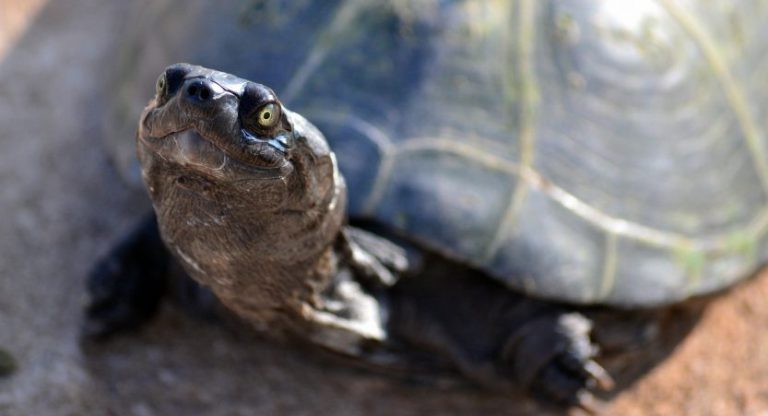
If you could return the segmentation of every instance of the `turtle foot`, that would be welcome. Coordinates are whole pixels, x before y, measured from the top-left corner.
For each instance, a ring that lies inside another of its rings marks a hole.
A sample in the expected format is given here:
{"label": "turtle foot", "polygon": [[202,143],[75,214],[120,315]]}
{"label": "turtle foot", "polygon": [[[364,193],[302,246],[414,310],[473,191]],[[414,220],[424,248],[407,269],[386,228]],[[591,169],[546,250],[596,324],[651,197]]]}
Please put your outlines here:
{"label": "turtle foot", "polygon": [[85,318],[80,335],[87,340],[100,340],[118,332],[138,327],[153,317],[166,290],[167,282],[167,267],[169,256],[160,239],[154,216],[146,219],[125,239],[120,243],[104,258],[98,262],[92,270],[87,280],[87,287],[89,298],[85,313]]}
{"label": "turtle foot", "polygon": [[567,406],[577,406],[590,413],[597,413],[602,403],[590,393],[596,388],[607,390],[613,388],[614,382],[608,374],[594,359],[599,349],[590,340],[592,325],[588,319],[577,313],[564,313],[539,318],[523,326],[510,337],[502,352],[502,359],[510,365],[515,379],[541,401]]}
{"label": "turtle foot", "polygon": [[399,278],[408,268],[408,261],[405,250],[388,240],[358,228],[347,226],[343,230],[337,243],[339,250],[345,263],[362,283],[375,288],[389,287],[396,283]]}

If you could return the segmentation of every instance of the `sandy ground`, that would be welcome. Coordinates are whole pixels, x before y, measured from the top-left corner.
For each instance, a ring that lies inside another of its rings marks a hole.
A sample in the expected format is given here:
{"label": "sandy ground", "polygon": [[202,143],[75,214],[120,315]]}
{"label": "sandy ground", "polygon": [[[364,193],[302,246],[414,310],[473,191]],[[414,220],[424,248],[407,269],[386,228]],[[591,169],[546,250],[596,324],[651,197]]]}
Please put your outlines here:
{"label": "sandy ground", "polygon": [[[113,58],[109,42],[115,23],[129,2],[100,2],[95,0],[21,1],[0,0],[0,261],[0,345],[13,353],[20,366],[15,376],[0,380],[0,416],[52,415],[302,415],[541,414],[542,410],[518,398],[502,397],[479,392],[400,383],[375,375],[361,372],[221,327],[196,321],[169,306],[151,327],[97,348],[82,349],[76,339],[83,300],[83,279],[94,257],[104,253],[146,207],[146,200],[122,185],[102,146],[103,91],[98,90],[105,60]],[[768,415],[768,276],[763,275],[714,300],[690,335],[663,362],[615,398],[604,411],[610,415]]]}

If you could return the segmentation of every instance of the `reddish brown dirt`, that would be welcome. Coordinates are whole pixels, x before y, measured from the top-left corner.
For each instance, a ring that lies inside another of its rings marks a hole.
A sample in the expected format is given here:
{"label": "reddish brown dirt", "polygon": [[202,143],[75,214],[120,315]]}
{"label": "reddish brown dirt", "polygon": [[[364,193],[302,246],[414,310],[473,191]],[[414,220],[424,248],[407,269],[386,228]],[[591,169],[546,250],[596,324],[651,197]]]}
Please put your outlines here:
{"label": "reddish brown dirt", "polygon": [[768,415],[768,273],[764,272],[761,276],[738,287],[731,292],[714,300],[693,332],[681,343],[673,354],[630,389],[618,397],[610,408],[609,414],[630,415]]}
{"label": "reddish brown dirt", "polygon": [[[201,324],[167,308],[159,320],[144,331],[94,351],[81,349],[76,338],[83,296],[82,280],[90,262],[124,231],[146,205],[122,187],[101,148],[99,98],[91,89],[104,59],[111,59],[106,38],[128,2],[61,0],[44,6],[39,15],[35,13],[43,1],[0,1],[0,213],[0,345],[15,354],[21,367],[15,376],[0,381],[0,415],[159,415],[163,414],[208,415],[294,415],[541,414],[542,410],[518,399],[461,391],[443,391],[416,385],[402,385],[385,378],[302,357],[300,353],[261,340],[239,336],[224,328]],[[768,272],[713,301],[692,333],[664,361],[613,400],[604,412],[610,415],[768,415]]]}

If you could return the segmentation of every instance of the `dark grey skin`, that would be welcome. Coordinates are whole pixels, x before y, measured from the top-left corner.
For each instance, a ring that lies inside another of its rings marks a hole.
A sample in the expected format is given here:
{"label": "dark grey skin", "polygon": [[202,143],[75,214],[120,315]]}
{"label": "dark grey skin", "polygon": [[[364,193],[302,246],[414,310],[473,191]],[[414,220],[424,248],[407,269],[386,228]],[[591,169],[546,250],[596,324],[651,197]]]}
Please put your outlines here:
{"label": "dark grey skin", "polygon": [[[138,326],[152,317],[169,286],[167,275],[177,261],[188,275],[213,293],[226,308],[268,334],[305,339],[324,348],[380,366],[407,368],[423,356],[433,357],[474,382],[502,392],[521,388],[550,403],[595,408],[591,388],[611,388],[612,378],[594,359],[599,351],[591,338],[592,322],[570,306],[534,299],[514,292],[477,271],[377,229],[375,233],[345,224],[346,187],[323,135],[303,117],[284,108],[270,88],[224,73],[183,63],[168,67],[158,80],[157,93],[140,118],[137,143],[143,177],[152,200],[157,220],[149,218],[97,266],[89,281],[91,299],[84,332],[91,338]],[[637,338],[614,336],[618,343],[638,344]]]}
{"label": "dark grey skin", "polygon": [[0,348],[0,377],[4,377],[8,376],[12,374],[16,371],[17,366],[16,361],[9,351]]}

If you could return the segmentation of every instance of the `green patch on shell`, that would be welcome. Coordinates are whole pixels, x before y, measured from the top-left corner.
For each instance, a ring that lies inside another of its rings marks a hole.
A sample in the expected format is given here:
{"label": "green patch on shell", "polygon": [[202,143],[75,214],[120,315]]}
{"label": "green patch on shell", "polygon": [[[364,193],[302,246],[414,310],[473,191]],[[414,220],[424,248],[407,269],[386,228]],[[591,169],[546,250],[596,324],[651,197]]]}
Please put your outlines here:
{"label": "green patch on shell", "polygon": [[676,249],[675,256],[678,262],[683,268],[685,271],[685,275],[696,281],[702,274],[706,260],[706,255],[703,251],[688,247],[681,247]]}
{"label": "green patch on shell", "polygon": [[559,40],[564,43],[570,44],[577,43],[579,36],[579,27],[573,15],[567,12],[562,12],[557,15],[555,23],[556,33]]}
{"label": "green patch on shell", "polygon": [[735,232],[728,236],[726,244],[726,248],[728,252],[740,255],[752,262],[756,259],[757,251],[757,241],[755,237],[749,233],[745,232]]}
{"label": "green patch on shell", "polygon": [[17,367],[16,361],[12,355],[4,349],[0,348],[0,377],[2,377],[10,375],[16,371]]}

